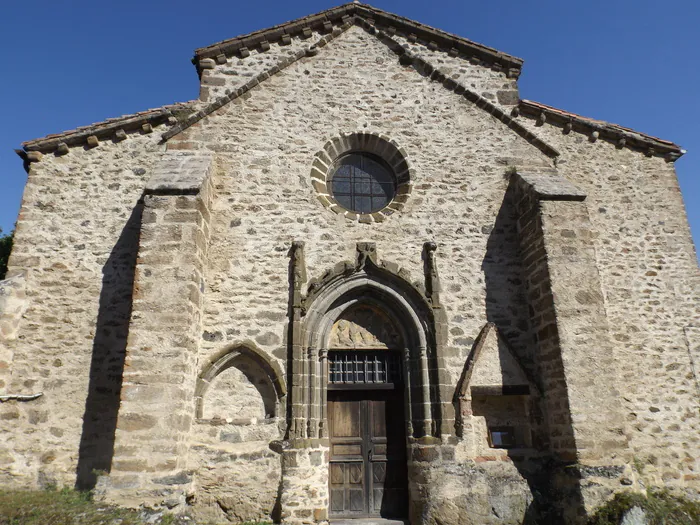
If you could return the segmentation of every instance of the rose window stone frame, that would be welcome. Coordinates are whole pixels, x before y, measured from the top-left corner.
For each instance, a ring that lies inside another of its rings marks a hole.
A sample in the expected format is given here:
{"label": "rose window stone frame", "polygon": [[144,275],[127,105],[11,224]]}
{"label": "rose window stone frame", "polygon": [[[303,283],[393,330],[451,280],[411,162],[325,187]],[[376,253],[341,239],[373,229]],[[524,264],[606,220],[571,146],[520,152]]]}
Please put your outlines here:
{"label": "rose window stone frame", "polygon": [[[402,211],[412,191],[413,170],[406,153],[393,139],[380,134],[369,132],[354,132],[340,135],[329,140],[324,146],[314,157],[311,170],[311,183],[321,204],[332,211],[350,220],[366,223],[382,222],[395,213]],[[356,211],[349,210],[338,203],[334,197],[331,187],[331,179],[338,161],[349,154],[365,155],[378,158],[392,171],[396,184],[395,194],[384,208],[370,213],[360,213]]]}

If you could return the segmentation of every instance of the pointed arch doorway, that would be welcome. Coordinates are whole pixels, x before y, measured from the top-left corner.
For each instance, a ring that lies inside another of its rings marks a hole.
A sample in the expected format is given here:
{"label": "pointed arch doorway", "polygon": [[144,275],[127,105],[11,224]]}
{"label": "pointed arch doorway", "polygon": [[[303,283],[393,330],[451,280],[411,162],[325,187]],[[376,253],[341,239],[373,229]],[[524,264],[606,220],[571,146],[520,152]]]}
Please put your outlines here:
{"label": "pointed arch doorway", "polygon": [[407,476],[405,399],[404,338],[396,321],[379,305],[366,300],[361,300],[344,310],[333,324],[327,347],[327,411],[329,446],[329,513],[331,518],[361,518],[365,517],[404,518],[407,514],[408,499]]}
{"label": "pointed arch doorway", "polygon": [[[304,518],[311,512],[319,520],[346,516],[350,518],[415,515],[423,506],[423,479],[418,468],[407,469],[406,458],[418,457],[419,463],[440,456],[436,449],[445,437],[449,438],[454,419],[440,348],[445,326],[441,321],[438,334],[435,308],[439,308],[433,276],[435,272],[430,246],[424,247],[426,279],[425,288],[408,280],[409,274],[390,261],[378,262],[375,243],[357,242],[356,262],[344,261],[336,264],[321,276],[307,281],[303,243],[295,242],[290,251],[290,315],[288,372],[290,391],[287,406],[287,449],[283,449],[283,489],[281,493],[281,508],[291,507],[294,515]],[[341,380],[336,375],[346,361],[362,362],[362,366],[352,364],[352,373],[365,375]],[[368,375],[369,362],[387,358],[371,371],[388,370],[382,381]],[[346,428],[357,427],[355,432],[338,432],[340,417]],[[329,404],[332,412],[334,430],[332,448],[329,421]],[[383,420],[385,427],[369,433],[370,425]],[[398,448],[398,455],[389,454],[389,441]],[[377,452],[376,445],[387,445],[386,454]],[[392,367],[401,375],[392,380]],[[388,460],[404,457],[400,465]],[[387,460],[383,466],[375,466],[383,457]],[[354,331],[342,321],[356,325]],[[342,446],[355,446],[354,450]]]}

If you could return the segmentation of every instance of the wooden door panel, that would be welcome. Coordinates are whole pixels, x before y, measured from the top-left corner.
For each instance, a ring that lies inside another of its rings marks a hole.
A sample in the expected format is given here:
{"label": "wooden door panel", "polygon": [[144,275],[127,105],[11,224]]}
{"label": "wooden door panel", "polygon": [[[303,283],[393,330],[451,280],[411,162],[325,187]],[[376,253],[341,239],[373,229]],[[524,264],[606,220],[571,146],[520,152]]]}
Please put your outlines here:
{"label": "wooden door panel", "polygon": [[345,488],[337,489],[331,488],[331,513],[337,513],[342,514],[345,509]]}
{"label": "wooden door panel", "polygon": [[348,489],[349,503],[349,511],[351,512],[364,513],[366,510],[365,502],[366,504],[365,491],[363,487],[358,489]]}
{"label": "wooden door panel", "polygon": [[328,406],[331,451],[329,480],[330,498],[330,510],[333,516],[355,517],[378,516],[389,518],[401,518],[406,515],[407,501],[407,480],[404,413],[401,393],[396,391],[357,391],[353,392],[329,391]]}
{"label": "wooden door panel", "polygon": [[340,463],[331,463],[330,468],[330,479],[332,485],[344,485],[344,464]]}
{"label": "wooden door panel", "polygon": [[342,400],[331,403],[330,417],[333,424],[332,436],[337,438],[348,437],[362,438],[361,419],[362,409],[360,400]]}
{"label": "wooden door panel", "polygon": [[377,516],[382,516],[382,506],[384,502],[384,488],[373,488],[373,494],[372,492],[373,500],[373,513]]}
{"label": "wooden door panel", "polygon": [[386,415],[386,399],[376,399],[368,401],[371,407],[370,415],[371,419],[371,428],[373,441],[379,438],[386,438],[387,434]]}
{"label": "wooden door panel", "polygon": [[375,461],[372,465],[372,480],[374,484],[384,484],[386,479],[386,461]]}
{"label": "wooden door panel", "polygon": [[334,457],[343,456],[362,456],[362,442],[357,444],[334,444],[332,448],[332,453]]}
{"label": "wooden door panel", "polygon": [[330,510],[334,515],[362,517],[367,514],[364,455],[364,444],[365,424],[363,414],[363,400],[356,395],[344,397],[338,393],[329,394],[328,406],[331,455],[329,488],[331,493],[331,501]]}
{"label": "wooden door panel", "polygon": [[370,434],[369,439],[372,453],[368,455],[371,466],[371,476],[369,482],[369,488],[371,496],[371,507],[374,515],[390,518],[399,518],[405,516],[407,504],[407,474],[405,444],[405,426],[403,418],[403,406],[402,399],[398,392],[389,392],[380,397],[369,400]]}
{"label": "wooden door panel", "polygon": [[346,469],[348,473],[348,477],[347,482],[348,485],[363,486],[363,477],[364,471],[362,463],[350,463],[346,465]]}

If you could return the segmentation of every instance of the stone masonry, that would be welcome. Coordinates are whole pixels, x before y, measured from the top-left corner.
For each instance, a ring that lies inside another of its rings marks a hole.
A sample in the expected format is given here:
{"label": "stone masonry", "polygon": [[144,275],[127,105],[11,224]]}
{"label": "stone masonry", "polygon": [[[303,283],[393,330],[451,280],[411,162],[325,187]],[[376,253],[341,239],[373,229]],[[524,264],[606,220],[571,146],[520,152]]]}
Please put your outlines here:
{"label": "stone masonry", "polygon": [[[367,304],[395,326],[405,383],[406,516],[412,525],[463,524],[578,523],[617,491],[662,487],[700,498],[700,275],[672,162],[684,152],[670,142],[519,99],[517,81],[523,60],[362,4],[354,3],[197,50],[194,60],[201,82],[198,100],[148,111],[25,143],[22,154],[29,171],[7,277],[0,290],[0,485],[18,487],[75,486],[116,504],[174,509],[217,521],[273,520],[291,524],[327,523],[335,511],[329,480],[334,454],[328,424],[329,355],[343,346],[331,331],[340,317],[346,330],[384,349],[376,321],[341,317],[346,308]],[[346,210],[334,200],[331,182],[335,161],[351,152],[365,152],[391,168],[397,192],[386,208],[370,214]],[[498,432],[514,442],[499,446]]]}

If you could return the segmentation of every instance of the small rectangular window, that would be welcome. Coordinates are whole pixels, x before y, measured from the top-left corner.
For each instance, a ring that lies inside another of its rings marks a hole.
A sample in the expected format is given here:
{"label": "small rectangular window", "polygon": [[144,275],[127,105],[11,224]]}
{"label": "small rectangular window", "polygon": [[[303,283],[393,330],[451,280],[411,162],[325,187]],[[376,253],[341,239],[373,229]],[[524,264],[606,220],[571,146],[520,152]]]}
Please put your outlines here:
{"label": "small rectangular window", "polygon": [[493,448],[512,448],[516,446],[514,427],[489,427],[489,445]]}
{"label": "small rectangular window", "polygon": [[328,355],[329,384],[396,384],[401,383],[401,365],[399,353],[390,351],[330,351]]}

